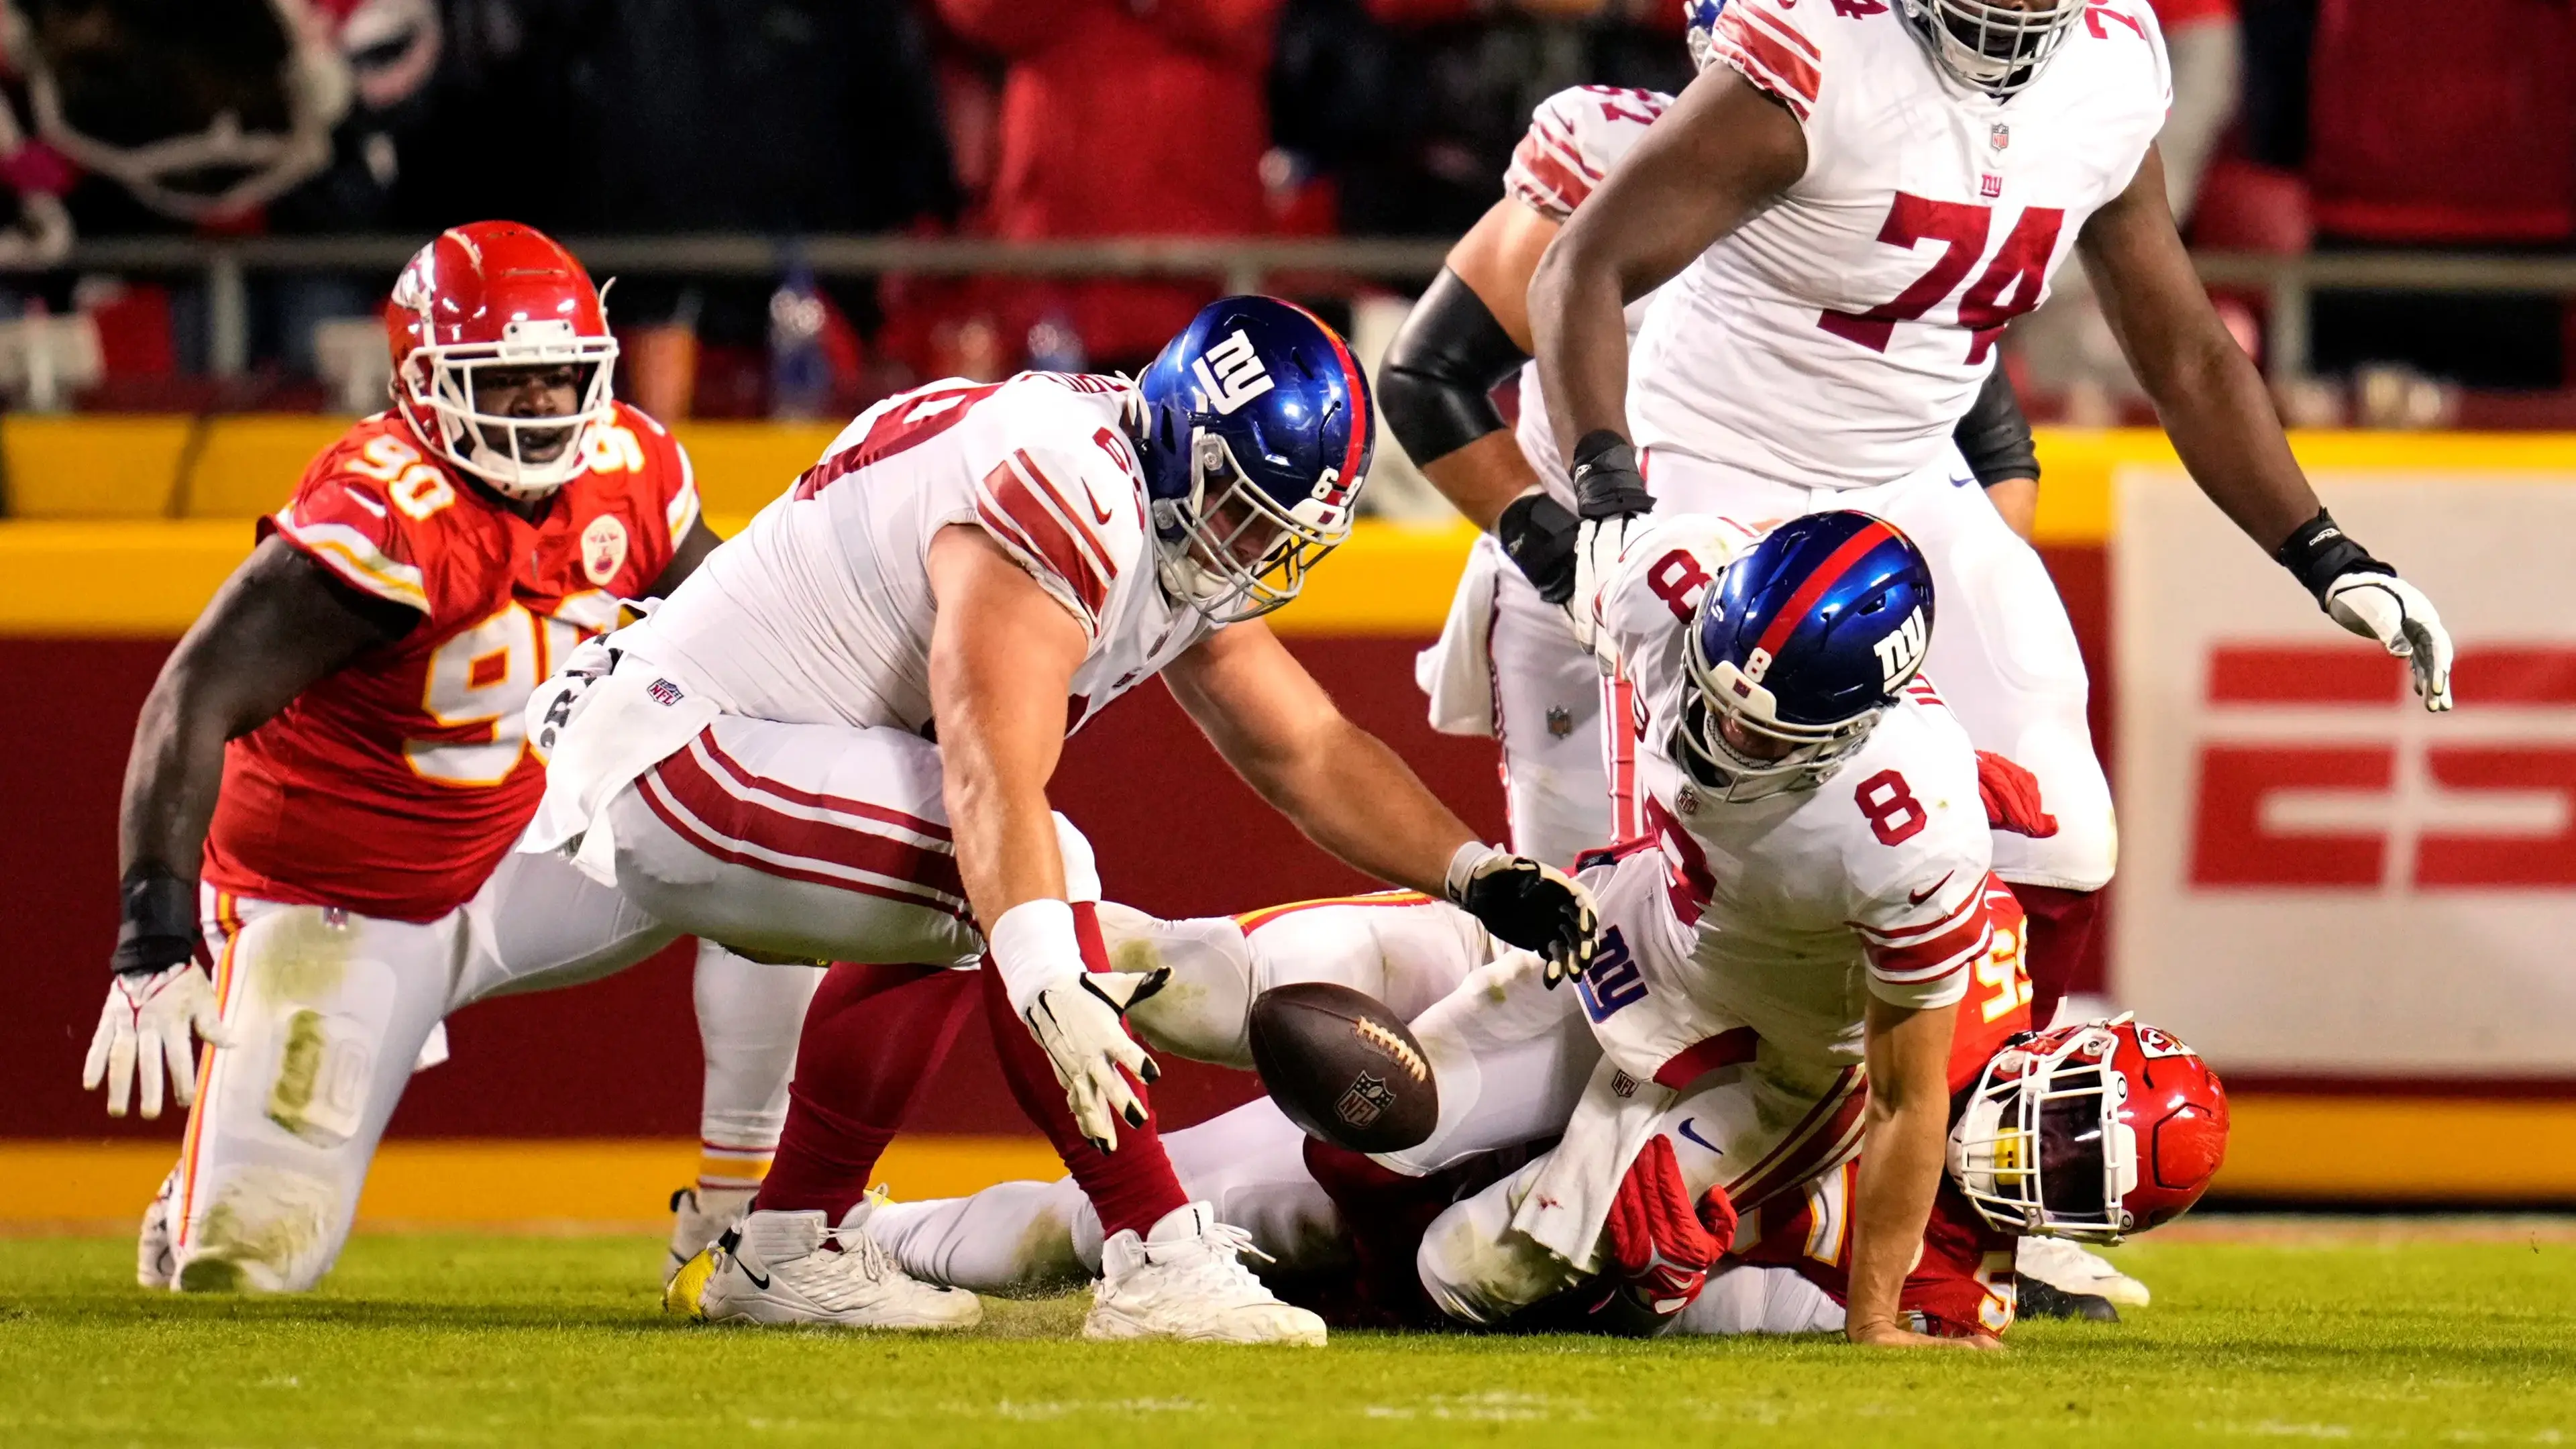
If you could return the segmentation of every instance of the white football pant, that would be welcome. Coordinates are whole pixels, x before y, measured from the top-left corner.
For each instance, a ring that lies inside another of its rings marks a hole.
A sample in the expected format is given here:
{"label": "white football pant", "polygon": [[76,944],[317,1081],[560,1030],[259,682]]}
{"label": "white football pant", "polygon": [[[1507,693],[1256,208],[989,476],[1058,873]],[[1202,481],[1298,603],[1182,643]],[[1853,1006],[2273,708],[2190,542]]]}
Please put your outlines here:
{"label": "white football pant", "polygon": [[[726,715],[619,791],[602,810],[615,839],[615,884],[634,904],[675,928],[758,953],[823,961],[972,967],[984,951],[958,873],[944,805],[941,757],[936,744],[891,728],[785,723]],[[1070,898],[1097,899],[1098,887],[1087,842],[1058,816]]]}
{"label": "white football pant", "polygon": [[301,1292],[328,1271],[344,1242],[373,1151],[425,1044],[446,1014],[488,996],[582,984],[636,963],[668,944],[676,933],[558,860],[512,854],[468,904],[433,922],[416,924],[325,908],[248,899],[205,888],[201,898],[219,1002],[235,1044],[206,1050],[201,1093],[186,1130],[169,1217],[179,1286]]}

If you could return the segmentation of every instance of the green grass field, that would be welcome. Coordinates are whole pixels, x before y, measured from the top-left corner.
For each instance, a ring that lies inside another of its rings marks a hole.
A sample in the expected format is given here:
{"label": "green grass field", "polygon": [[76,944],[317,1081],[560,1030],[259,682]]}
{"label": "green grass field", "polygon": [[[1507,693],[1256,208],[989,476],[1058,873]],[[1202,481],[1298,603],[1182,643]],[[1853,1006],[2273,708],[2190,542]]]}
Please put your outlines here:
{"label": "green grass field", "polygon": [[1081,1301],[990,1305],[986,1327],[962,1341],[692,1327],[660,1318],[647,1280],[659,1246],[635,1237],[360,1236],[323,1292],[304,1299],[180,1299],[133,1288],[129,1239],[0,1239],[0,1445],[739,1444],[915,1443],[1436,1445],[1458,1443],[1995,1445],[2029,1438],[2119,1444],[2318,1439],[2444,1443],[2558,1443],[2576,1439],[2576,1242],[2564,1223],[2415,1234],[2292,1222],[2252,1224],[2240,1240],[2149,1243],[2122,1250],[2123,1264],[2152,1283],[2158,1302],[2121,1325],[2023,1324],[2006,1354],[1869,1355],[1827,1340],[1612,1342],[1343,1333],[1324,1351],[1087,1344],[1074,1339]]}

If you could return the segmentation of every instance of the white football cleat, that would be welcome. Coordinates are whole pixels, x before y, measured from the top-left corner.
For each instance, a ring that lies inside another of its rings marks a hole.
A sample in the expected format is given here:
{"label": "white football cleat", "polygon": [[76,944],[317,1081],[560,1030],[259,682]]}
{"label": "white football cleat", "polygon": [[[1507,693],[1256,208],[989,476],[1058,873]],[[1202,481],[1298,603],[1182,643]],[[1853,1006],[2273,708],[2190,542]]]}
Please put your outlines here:
{"label": "white football cleat", "polygon": [[[875,1202],[865,1200],[834,1230],[820,1211],[752,1211],[676,1277],[665,1303],[703,1321],[919,1330],[952,1330],[972,1327],[982,1319],[980,1302],[971,1291],[930,1286],[903,1273],[863,1228]],[[701,1279],[693,1296],[685,1292],[692,1279]]]}
{"label": "white football cleat", "polygon": [[1167,1214],[1142,1238],[1132,1229],[1123,1230],[1103,1243],[1103,1275],[1082,1332],[1090,1339],[1168,1338],[1189,1341],[1324,1345],[1327,1325],[1315,1313],[1281,1302],[1242,1264],[1240,1253],[1256,1250],[1248,1231],[1216,1221],[1210,1204],[1198,1201]]}
{"label": "white football cleat", "polygon": [[2095,1296],[2121,1306],[2144,1307],[2150,1302],[2150,1291],[2144,1283],[2121,1272],[2108,1260],[2069,1240],[2051,1237],[2023,1237],[2016,1251],[2015,1273],[2038,1281],[2067,1294]]}
{"label": "white football cleat", "polygon": [[757,1188],[714,1189],[692,1186],[673,1191],[670,1201],[674,1222],[661,1280],[666,1289],[689,1263],[749,1210]]}
{"label": "white football cleat", "polygon": [[143,1215],[138,1246],[137,1283],[145,1289],[170,1290],[173,1286],[177,1271],[173,1247],[173,1229],[168,1217],[175,1200],[180,1168],[173,1166]]}

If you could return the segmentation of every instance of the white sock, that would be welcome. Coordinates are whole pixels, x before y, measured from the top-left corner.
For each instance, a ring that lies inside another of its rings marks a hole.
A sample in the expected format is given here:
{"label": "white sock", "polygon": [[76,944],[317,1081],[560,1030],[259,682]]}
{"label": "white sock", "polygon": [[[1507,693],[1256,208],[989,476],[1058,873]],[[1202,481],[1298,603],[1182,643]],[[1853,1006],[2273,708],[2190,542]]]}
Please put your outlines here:
{"label": "white sock", "polygon": [[711,941],[700,940],[694,979],[694,999],[705,1064],[698,1187],[705,1192],[756,1188],[766,1172],[782,1131],[797,1046],[806,1008],[824,973],[813,967],[766,965],[737,956]]}

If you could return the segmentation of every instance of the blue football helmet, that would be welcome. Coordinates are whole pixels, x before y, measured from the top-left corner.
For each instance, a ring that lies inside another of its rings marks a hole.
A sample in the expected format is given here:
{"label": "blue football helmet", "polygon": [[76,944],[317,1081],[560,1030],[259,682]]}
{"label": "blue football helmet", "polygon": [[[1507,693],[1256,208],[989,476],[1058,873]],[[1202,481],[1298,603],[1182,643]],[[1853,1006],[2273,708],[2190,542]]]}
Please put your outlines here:
{"label": "blue football helmet", "polygon": [[1934,618],[1930,567],[1911,540],[1893,525],[1863,512],[1837,511],[1803,516],[1777,527],[1726,568],[1706,594],[1688,637],[1687,667],[1695,689],[1685,700],[1676,756],[1697,782],[1729,801],[1750,800],[1820,785],[1863,740],[1923,662]]}
{"label": "blue football helmet", "polygon": [[1685,25],[1686,49],[1696,71],[1707,69],[1712,60],[1714,28],[1727,0],[1683,0],[1682,6]]}
{"label": "blue football helmet", "polygon": [[1159,577],[1168,594],[1222,624],[1262,615],[1294,599],[1312,566],[1347,537],[1374,448],[1374,405],[1363,373],[1333,330],[1303,308],[1266,296],[1233,296],[1208,305],[1166,345],[1138,382],[1144,410],[1140,455],[1157,543]]}

